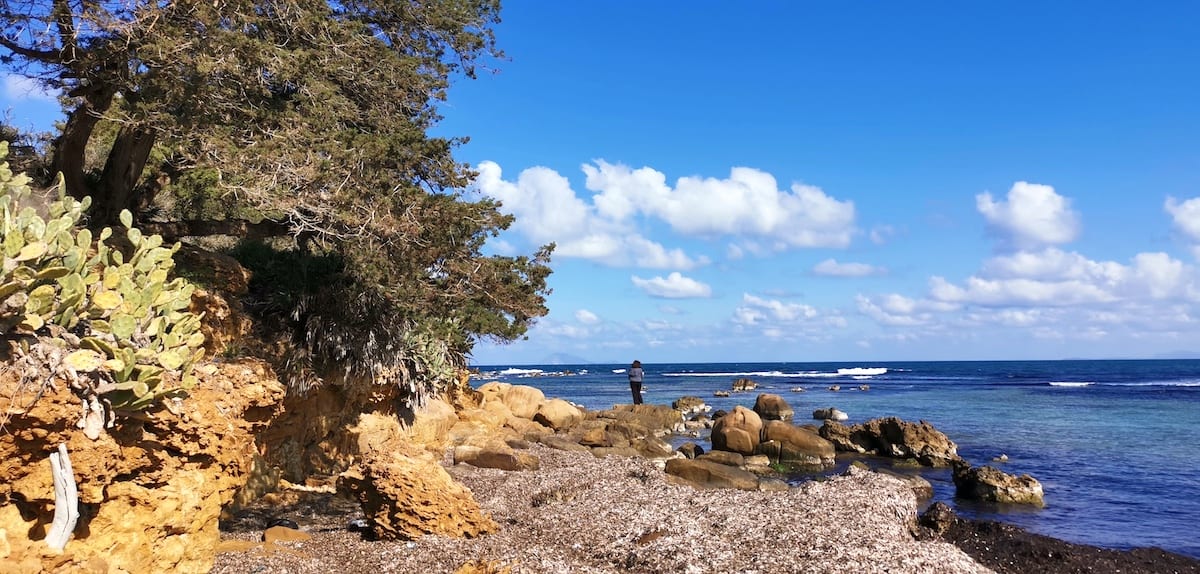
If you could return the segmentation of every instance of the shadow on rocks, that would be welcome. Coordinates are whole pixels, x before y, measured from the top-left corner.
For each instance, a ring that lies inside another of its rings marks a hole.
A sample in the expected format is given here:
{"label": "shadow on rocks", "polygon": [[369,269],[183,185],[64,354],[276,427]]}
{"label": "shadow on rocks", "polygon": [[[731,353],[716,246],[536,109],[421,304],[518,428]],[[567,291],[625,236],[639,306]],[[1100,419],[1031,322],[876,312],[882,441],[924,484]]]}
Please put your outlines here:
{"label": "shadow on rocks", "polygon": [[1185,574],[1200,573],[1200,560],[1168,552],[1159,548],[1137,548],[1129,550],[1117,550],[1072,543],[1026,531],[1018,527],[993,521],[972,520],[958,517],[948,505],[938,501],[920,516],[918,538],[939,539],[953,544],[979,562],[1001,574],[1053,573],[1058,574],[1089,573],[1093,574],[1124,573],[1162,574],[1171,573]]}

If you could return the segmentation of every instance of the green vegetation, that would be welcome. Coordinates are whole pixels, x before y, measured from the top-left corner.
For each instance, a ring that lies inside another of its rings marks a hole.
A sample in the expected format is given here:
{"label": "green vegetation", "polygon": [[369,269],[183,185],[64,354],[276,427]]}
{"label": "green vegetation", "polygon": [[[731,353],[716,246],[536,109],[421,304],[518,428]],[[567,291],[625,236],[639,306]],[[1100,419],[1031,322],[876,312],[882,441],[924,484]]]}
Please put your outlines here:
{"label": "green vegetation", "polygon": [[93,230],[118,224],[123,212],[143,231],[212,247],[236,245],[231,252],[256,273],[248,303],[272,339],[290,343],[282,370],[299,393],[323,382],[365,380],[406,386],[417,400],[460,366],[478,339],[509,341],[521,337],[536,318],[544,315],[551,244],[528,256],[486,256],[483,244],[513,223],[493,200],[470,197],[464,191],[475,174],[451,155],[463,139],[430,136],[452,77],[468,77],[500,56],[491,27],[499,21],[499,0],[432,0],[427,2],[271,0],[81,2],[0,2],[0,66],[62,92],[66,116],[47,151],[47,173],[61,173],[68,197],[93,197],[86,221]]}
{"label": "green vegetation", "polygon": [[[115,412],[146,410],[165,397],[181,396],[192,384],[191,365],[203,356],[200,317],[188,311],[193,288],[184,278],[169,278],[178,244],[168,249],[158,235],[144,236],[132,223],[129,212],[120,214],[124,232],[114,238],[112,228],[104,227],[96,238],[79,224],[91,200],[78,201],[62,194],[48,205],[30,191],[28,176],[13,174],[6,161],[0,165],[0,211],[3,217],[0,240],[4,254],[0,283],[0,333],[23,380],[42,386],[64,381],[84,401],[83,429],[93,438],[113,422]],[[0,161],[7,155],[7,144],[0,142]]]}

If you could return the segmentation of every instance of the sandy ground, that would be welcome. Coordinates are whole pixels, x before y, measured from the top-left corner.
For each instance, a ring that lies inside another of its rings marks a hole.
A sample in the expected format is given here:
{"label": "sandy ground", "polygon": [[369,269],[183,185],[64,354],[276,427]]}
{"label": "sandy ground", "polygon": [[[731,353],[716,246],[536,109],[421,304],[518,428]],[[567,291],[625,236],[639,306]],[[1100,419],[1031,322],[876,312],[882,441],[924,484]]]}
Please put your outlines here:
{"label": "sandy ground", "polygon": [[348,523],[363,516],[354,503],[329,495],[310,495],[289,506],[256,505],[223,524],[223,538],[228,546],[259,540],[269,519],[284,518],[296,521],[312,540],[276,544],[270,551],[259,546],[218,555],[213,573],[454,572],[467,562],[486,563],[516,573],[573,572],[664,572],[947,573],[992,572],[953,545],[939,541],[919,541],[913,537],[917,503],[911,491],[892,477],[855,469],[847,475],[778,492],[703,490],[672,483],[654,463],[643,459],[615,457],[599,459],[588,453],[564,452],[534,444],[531,451],[543,460],[540,471],[510,472],[459,465],[448,470],[472,490],[480,504],[501,526],[500,532],[469,540],[430,536],[414,541],[370,541],[346,528]]}

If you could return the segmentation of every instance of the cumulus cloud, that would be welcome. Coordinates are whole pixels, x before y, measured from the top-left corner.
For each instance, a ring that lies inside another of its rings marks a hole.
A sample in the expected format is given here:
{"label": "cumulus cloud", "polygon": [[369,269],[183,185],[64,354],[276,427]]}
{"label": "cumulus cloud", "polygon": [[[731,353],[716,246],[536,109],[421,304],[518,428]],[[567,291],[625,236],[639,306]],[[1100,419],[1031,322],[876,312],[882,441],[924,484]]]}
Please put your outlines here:
{"label": "cumulus cloud", "polygon": [[48,91],[40,84],[35,80],[21,76],[9,74],[5,76],[3,84],[5,97],[10,101],[37,100],[52,102],[56,102],[57,94],[55,91]]}
{"label": "cumulus cloud", "polygon": [[689,255],[679,248],[670,249],[639,234],[629,222],[611,216],[621,211],[589,204],[578,197],[567,179],[548,167],[534,167],[523,170],[514,181],[504,180],[500,165],[486,160],[477,167],[478,175],[473,185],[480,193],[500,201],[502,211],[516,215],[516,220],[511,229],[536,244],[556,242],[555,256],[585,259],[612,266],[634,266],[643,268],[688,270],[711,263],[707,257]]}
{"label": "cumulus cloud", "polygon": [[744,167],[733,167],[728,178],[681,177],[670,187],[664,174],[648,167],[635,169],[598,160],[594,164],[581,166],[586,176],[585,187],[596,193],[595,202],[598,212],[613,218],[622,218],[641,213],[662,219],[679,233],[707,236],[741,236],[762,238],[781,248],[800,247],[843,247],[849,244],[854,233],[855,208],[853,202],[836,200],[816,187],[794,183],[788,190],[781,190],[773,176],[760,170]]}
{"label": "cumulus cloud", "polygon": [[976,196],[976,206],[993,230],[1019,248],[1032,248],[1070,242],[1077,238],[1080,231],[1079,215],[1070,208],[1070,200],[1056,193],[1053,187],[1020,181],[1012,186],[1005,201],[995,201],[990,193],[985,192]]}
{"label": "cumulus cloud", "polygon": [[575,317],[577,321],[583,324],[588,325],[596,324],[600,321],[599,317],[594,313],[586,309],[580,309],[575,312]]}
{"label": "cumulus cloud", "polygon": [[737,324],[744,325],[754,325],[766,322],[781,323],[793,323],[814,318],[819,315],[818,310],[812,306],[762,298],[749,294],[743,294],[742,304],[734,310],[732,321]]}
{"label": "cumulus cloud", "polygon": [[1181,202],[1173,197],[1168,197],[1164,204],[1164,208],[1173,220],[1174,226],[1192,242],[1200,243],[1200,197],[1194,198]]}
{"label": "cumulus cloud", "polygon": [[823,261],[814,266],[813,272],[818,275],[836,277],[863,277],[886,273],[885,269],[867,264],[851,262],[843,263],[831,258]]}
{"label": "cumulus cloud", "polygon": [[635,286],[651,296],[663,298],[706,298],[711,296],[711,286],[684,276],[678,272],[672,272],[665,278],[659,276],[649,279],[645,279],[632,275],[631,280]]}

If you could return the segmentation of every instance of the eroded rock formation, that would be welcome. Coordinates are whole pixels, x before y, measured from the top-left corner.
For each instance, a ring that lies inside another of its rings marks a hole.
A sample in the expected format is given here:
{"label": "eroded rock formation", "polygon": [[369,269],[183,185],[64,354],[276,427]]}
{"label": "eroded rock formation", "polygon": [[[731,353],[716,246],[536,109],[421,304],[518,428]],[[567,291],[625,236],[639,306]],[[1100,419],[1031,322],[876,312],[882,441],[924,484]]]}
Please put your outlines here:
{"label": "eroded rock formation", "polygon": [[[221,511],[245,482],[256,455],[253,434],[277,413],[284,391],[269,366],[256,360],[204,365],[197,370],[199,381],[187,399],[151,413],[146,421],[128,420],[93,442],[73,427],[79,412],[79,400],[65,388],[50,389],[35,402],[12,376],[0,378],[0,401],[6,406],[28,407],[24,413],[9,416],[0,433],[0,543],[0,561],[8,572],[77,571],[87,569],[117,572],[201,572],[210,569],[219,539],[218,520]],[[82,515],[62,554],[49,551],[42,540],[54,510],[54,493],[47,455],[61,443],[66,443],[78,486]]]}

